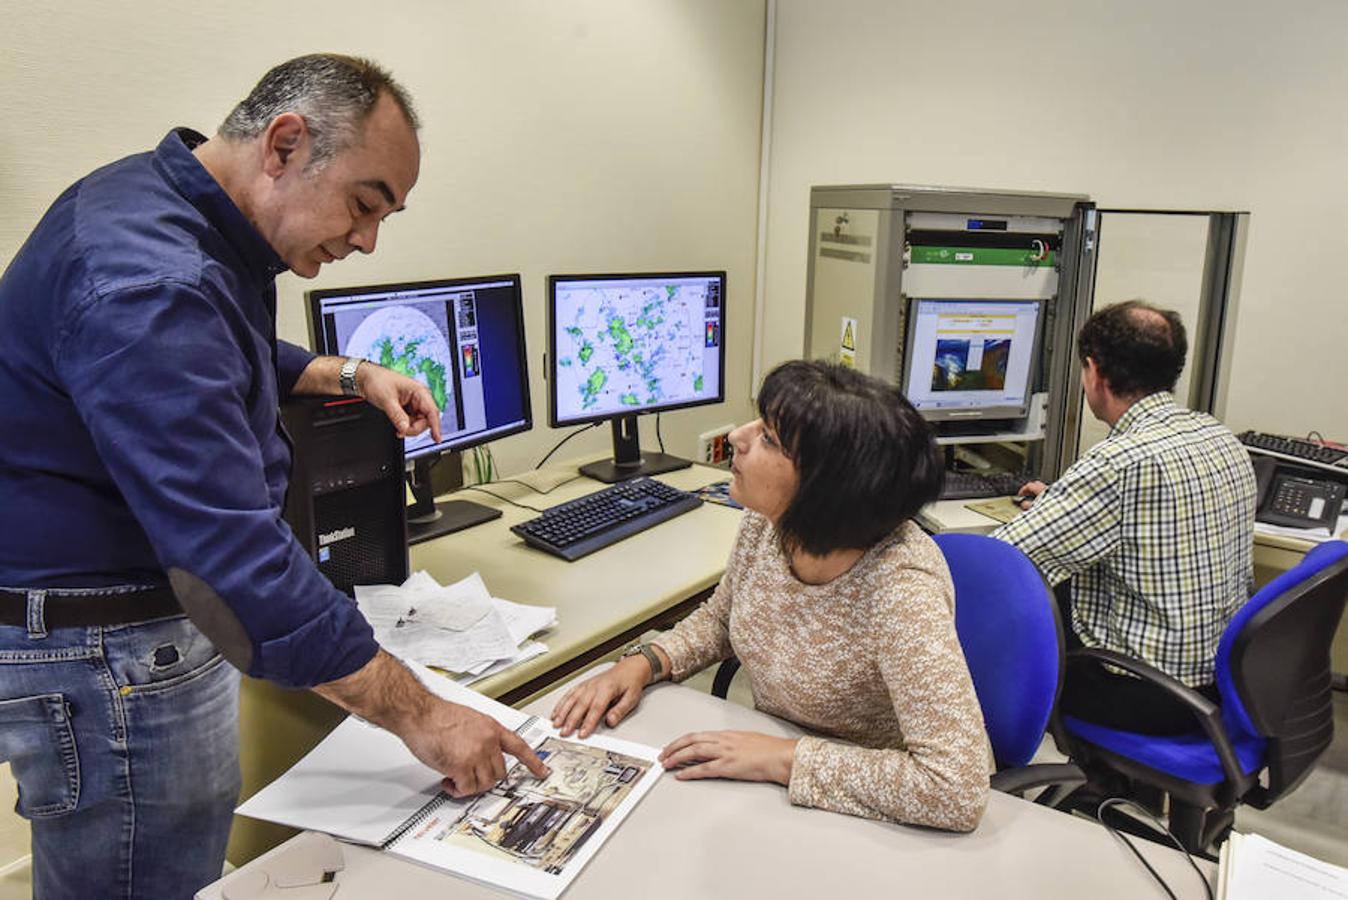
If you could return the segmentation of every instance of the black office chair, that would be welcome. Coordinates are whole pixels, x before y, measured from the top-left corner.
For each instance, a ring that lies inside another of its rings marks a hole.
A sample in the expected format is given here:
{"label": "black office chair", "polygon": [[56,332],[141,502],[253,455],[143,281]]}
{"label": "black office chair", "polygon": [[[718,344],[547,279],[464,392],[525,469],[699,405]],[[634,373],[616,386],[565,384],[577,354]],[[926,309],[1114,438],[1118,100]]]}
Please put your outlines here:
{"label": "black office chair", "polygon": [[1194,731],[1179,736],[1148,736],[1107,728],[1065,715],[1051,725],[1059,748],[1098,782],[1119,779],[1170,795],[1169,828],[1187,851],[1208,855],[1229,835],[1236,807],[1242,803],[1264,809],[1298,786],[1330,743],[1334,731],[1329,647],[1348,598],[1348,543],[1332,540],[1313,549],[1302,562],[1261,589],[1239,610],[1222,635],[1216,658],[1216,683],[1222,701],[1219,706],[1152,667],[1117,652],[1088,648],[1068,653],[1068,666],[1108,663],[1156,685],[1194,711]]}
{"label": "black office chair", "polygon": [[[1063,637],[1055,600],[1035,565],[1016,547],[984,535],[953,533],[934,536],[950,568],[955,590],[955,627],[983,714],[997,769],[991,780],[993,789],[1020,795],[1039,788],[1054,787],[1037,797],[1037,802],[1052,803],[1069,787],[1086,780],[1079,768],[1071,764],[1029,764],[1044,736],[1063,681]],[[734,657],[720,664],[711,691],[723,699],[740,664]]]}

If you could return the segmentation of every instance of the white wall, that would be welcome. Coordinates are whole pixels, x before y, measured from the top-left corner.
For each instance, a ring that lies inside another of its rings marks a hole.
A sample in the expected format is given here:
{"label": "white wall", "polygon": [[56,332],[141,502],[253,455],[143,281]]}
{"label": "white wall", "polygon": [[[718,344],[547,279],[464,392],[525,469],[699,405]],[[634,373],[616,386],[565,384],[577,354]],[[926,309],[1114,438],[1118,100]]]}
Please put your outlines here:
{"label": "white wall", "polygon": [[[541,358],[546,345],[544,295],[547,273],[712,268],[727,269],[728,404],[664,415],[662,431],[672,453],[692,454],[699,431],[748,417],[764,11],[763,0],[621,0],[405,2],[378,7],[352,1],[282,5],[252,0],[222,5],[157,2],[32,4],[0,0],[0,110],[0,266],[6,264],[48,204],[71,181],[104,162],[152,147],[171,126],[185,124],[209,134],[267,67],[299,53],[328,50],[369,55],[389,67],[411,92],[424,120],[422,173],[407,208],[382,228],[377,253],[329,267],[311,283],[286,274],[278,282],[280,336],[308,344],[302,293],[310,288],[517,271],[523,275],[536,430],[493,445],[504,472],[530,467],[564,433],[548,430]],[[603,449],[610,441],[605,427],[570,442],[565,453]],[[654,445],[654,423],[646,416],[642,426],[647,445]]]}
{"label": "white wall", "polygon": [[[0,0],[0,269],[6,265],[47,206],[69,183],[104,162],[153,147],[172,125],[189,125],[208,134],[269,66],[300,53],[328,50],[372,56],[390,68],[413,94],[424,122],[422,170],[407,210],[382,229],[377,254],[332,267],[312,283],[287,275],[279,279],[281,336],[307,344],[302,295],[306,288],[519,271],[524,281],[536,430],[496,442],[497,461],[506,473],[531,466],[563,434],[546,428],[546,399],[540,361],[545,342],[544,288],[547,273],[709,268],[727,269],[727,404],[667,414],[662,430],[671,452],[693,454],[698,431],[748,418],[764,12],[763,0],[566,0],[456,0],[373,5],[345,0],[295,4],[241,0],[227,4],[67,2],[49,5]],[[8,821],[0,823],[0,867],[27,851],[25,834]],[[563,455],[608,447],[608,429],[598,429],[569,444]],[[0,794],[13,790],[7,767],[0,767]],[[642,427],[648,447],[655,443],[649,416]]]}
{"label": "white wall", "polygon": [[1237,209],[1252,211],[1228,417],[1232,426],[1302,434],[1311,428],[1348,440],[1348,404],[1337,398],[1348,380],[1342,263],[1348,251],[1342,220],[1348,203],[1348,68],[1343,61],[1348,5],[1336,0],[1302,0],[1277,7],[1245,0],[1079,0],[1075,2],[964,0],[935,4],[901,0],[849,0],[837,3],[779,0],[766,287],[765,364],[800,354],[803,339],[808,193],[813,184],[889,182],[1089,193],[1101,206]]}

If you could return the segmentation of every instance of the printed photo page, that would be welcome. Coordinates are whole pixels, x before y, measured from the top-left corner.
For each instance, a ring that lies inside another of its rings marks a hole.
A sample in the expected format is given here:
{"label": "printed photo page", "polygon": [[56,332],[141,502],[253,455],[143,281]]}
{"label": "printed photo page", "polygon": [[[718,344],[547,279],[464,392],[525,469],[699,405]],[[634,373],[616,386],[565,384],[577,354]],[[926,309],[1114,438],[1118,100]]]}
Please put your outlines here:
{"label": "printed photo page", "polygon": [[539,899],[557,898],[662,774],[657,749],[599,734],[583,740],[560,738],[550,723],[505,706],[416,664],[408,665],[439,696],[481,711],[521,734],[552,770],[545,780],[535,779],[523,765],[509,758],[506,778],[483,795],[457,801],[440,791],[440,775],[417,761],[397,737],[351,716],[287,773],[239,807],[239,814],[329,834],[342,839],[379,847],[399,857]]}

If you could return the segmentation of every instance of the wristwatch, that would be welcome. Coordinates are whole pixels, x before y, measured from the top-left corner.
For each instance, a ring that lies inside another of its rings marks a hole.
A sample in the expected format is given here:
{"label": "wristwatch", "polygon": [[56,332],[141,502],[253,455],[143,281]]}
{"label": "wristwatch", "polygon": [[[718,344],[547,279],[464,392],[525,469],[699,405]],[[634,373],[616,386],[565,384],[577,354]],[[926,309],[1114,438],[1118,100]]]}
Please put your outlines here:
{"label": "wristwatch", "polygon": [[651,643],[639,643],[628,648],[622,653],[621,658],[626,658],[639,655],[644,656],[649,664],[651,671],[650,683],[657,681],[662,674],[663,666],[660,657],[654,650]]}
{"label": "wristwatch", "polygon": [[342,364],[339,371],[339,385],[344,396],[351,397],[360,396],[355,381],[356,371],[361,363],[366,362],[365,358],[357,357],[347,357]]}

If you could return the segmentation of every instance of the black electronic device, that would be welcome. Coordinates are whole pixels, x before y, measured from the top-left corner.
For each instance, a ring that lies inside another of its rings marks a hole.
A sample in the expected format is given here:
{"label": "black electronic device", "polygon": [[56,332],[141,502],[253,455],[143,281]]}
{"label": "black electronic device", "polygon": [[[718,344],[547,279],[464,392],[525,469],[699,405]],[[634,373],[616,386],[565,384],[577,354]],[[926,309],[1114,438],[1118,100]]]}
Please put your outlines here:
{"label": "black electronic device", "polygon": [[676,516],[700,507],[701,501],[693,495],[646,477],[625,480],[581,498],[548,509],[540,516],[514,526],[510,529],[531,545],[567,560],[572,561]]}
{"label": "black electronic device", "polygon": [[[414,502],[408,509],[409,542],[414,543],[500,517],[500,510],[466,500],[434,501],[437,491],[462,487],[461,450],[532,428],[520,276],[511,274],[312,291],[308,293],[310,324],[315,349],[320,353],[362,357],[420,380],[428,387],[440,411],[441,441],[436,443],[429,431],[405,440],[404,451]],[[438,463],[450,473],[447,479],[432,479],[432,467]]]}
{"label": "black electronic device", "polygon": [[987,473],[972,471],[955,470],[946,472],[939,499],[969,499],[1002,496],[1015,496],[1024,485],[1037,479],[1036,475],[999,472]]}
{"label": "black electronic device", "polygon": [[1298,528],[1326,528],[1333,534],[1340,516],[1348,489],[1342,481],[1326,478],[1316,470],[1281,463],[1271,457],[1264,456],[1253,459],[1258,489],[1256,520],[1270,524]]}
{"label": "black electronic device", "polygon": [[401,584],[408,576],[402,443],[384,413],[359,399],[294,398],[282,405],[282,419],[292,444],[293,461],[284,517],[321,572],[349,596],[357,584]]}
{"label": "black electronic device", "polygon": [[1348,451],[1308,440],[1251,431],[1246,431],[1237,436],[1250,452],[1324,470],[1348,478]]}
{"label": "black electronic device", "polygon": [[724,402],[725,346],[725,275],[724,271],[640,274],[554,275],[549,278],[549,340],[548,369],[550,426],[557,427],[610,420],[613,440],[613,459],[581,466],[581,473],[607,483],[689,467],[690,461],[662,453],[642,452],[639,444],[638,415]]}

